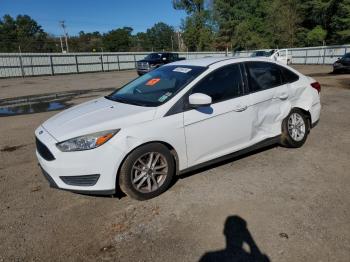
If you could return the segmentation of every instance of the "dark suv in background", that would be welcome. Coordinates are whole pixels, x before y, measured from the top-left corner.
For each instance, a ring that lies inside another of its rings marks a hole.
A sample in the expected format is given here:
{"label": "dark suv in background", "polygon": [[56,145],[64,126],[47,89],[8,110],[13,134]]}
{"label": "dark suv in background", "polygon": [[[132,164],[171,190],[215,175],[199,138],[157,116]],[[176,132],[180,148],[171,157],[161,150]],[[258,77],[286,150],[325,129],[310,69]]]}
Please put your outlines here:
{"label": "dark suv in background", "polygon": [[180,58],[179,55],[180,54],[168,52],[160,52],[158,53],[152,53],[148,55],[142,60],[137,61],[136,66],[137,71],[138,75],[142,75],[157,68],[162,65],[165,64],[181,60],[185,60],[185,58]]}
{"label": "dark suv in background", "polygon": [[350,53],[347,53],[344,55],[335,62],[334,61],[333,68],[333,73],[343,72],[348,71],[346,72],[350,72]]}

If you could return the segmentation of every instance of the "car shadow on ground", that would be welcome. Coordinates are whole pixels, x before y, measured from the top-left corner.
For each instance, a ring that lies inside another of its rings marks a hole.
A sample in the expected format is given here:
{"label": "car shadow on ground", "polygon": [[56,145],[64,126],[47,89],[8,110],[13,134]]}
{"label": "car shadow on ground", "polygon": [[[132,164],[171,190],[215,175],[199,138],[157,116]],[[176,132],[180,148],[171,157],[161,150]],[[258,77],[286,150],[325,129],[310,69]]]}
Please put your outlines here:
{"label": "car shadow on ground", "polygon": [[325,77],[335,75],[335,73],[331,71],[329,72],[313,73],[306,74],[307,76],[312,77]]}
{"label": "car shadow on ground", "polygon": [[199,168],[179,175],[175,178],[173,184],[170,186],[172,186],[180,179],[184,179],[191,176],[195,175],[220,166],[245,158],[249,156],[253,155],[269,150],[273,148],[279,147],[279,145],[278,144],[274,144],[272,145],[266,146],[241,155],[239,156],[234,156],[231,158],[224,160],[216,162],[218,163],[209,164],[205,166]]}
{"label": "car shadow on ground", "polygon": [[[279,146],[278,144],[273,144],[275,145],[271,145],[254,150],[248,153],[242,154],[243,155],[233,157],[225,160],[219,161],[217,163],[206,165],[208,166],[201,167],[192,171],[189,171],[185,173],[175,176],[168,189],[168,190],[174,186],[180,179],[185,179],[192,176],[206,171],[226,164],[236,161],[243,158],[263,152]],[[124,194],[120,188],[118,183],[117,182],[116,189],[116,193],[113,195],[101,195],[81,193],[75,192],[78,194],[86,196],[95,197],[107,198],[114,197],[121,199],[127,196],[128,195]]]}
{"label": "car shadow on ground", "polygon": [[222,250],[211,251],[204,254],[199,260],[199,262],[211,262],[217,261],[224,262],[233,261],[266,262],[270,261],[269,257],[261,252],[247,226],[247,222],[242,218],[236,215],[227,217],[224,227],[223,233],[226,238],[226,248]]}

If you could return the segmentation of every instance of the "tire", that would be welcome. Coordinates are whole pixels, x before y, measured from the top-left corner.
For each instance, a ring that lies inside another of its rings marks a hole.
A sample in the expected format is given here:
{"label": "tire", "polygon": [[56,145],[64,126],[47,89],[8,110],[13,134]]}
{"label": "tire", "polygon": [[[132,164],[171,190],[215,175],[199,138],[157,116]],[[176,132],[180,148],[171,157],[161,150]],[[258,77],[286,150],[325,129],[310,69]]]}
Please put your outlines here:
{"label": "tire", "polygon": [[[155,197],[167,190],[171,182],[175,172],[175,160],[167,147],[159,143],[150,143],[135,149],[127,157],[123,163],[119,173],[119,184],[122,191],[132,198],[139,200],[147,200]],[[153,161],[150,162],[151,156]]]}
{"label": "tire", "polygon": [[[292,148],[298,148],[302,146],[305,142],[307,138],[308,134],[310,130],[310,122],[308,118],[302,110],[294,108],[290,112],[287,117],[283,120],[282,125],[281,145]],[[299,123],[297,128],[293,123]]]}

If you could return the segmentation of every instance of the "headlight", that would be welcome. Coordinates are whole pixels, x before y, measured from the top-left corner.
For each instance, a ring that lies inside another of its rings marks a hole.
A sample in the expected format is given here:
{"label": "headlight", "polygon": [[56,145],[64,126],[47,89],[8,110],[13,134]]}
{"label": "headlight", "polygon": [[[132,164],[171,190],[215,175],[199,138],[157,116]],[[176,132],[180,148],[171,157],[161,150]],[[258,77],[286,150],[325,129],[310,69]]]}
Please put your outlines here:
{"label": "headlight", "polygon": [[81,136],[64,141],[56,144],[57,147],[60,151],[65,152],[77,151],[88,150],[96,148],[102,145],[112,138],[114,135],[118,133],[120,129],[116,129],[118,130],[110,130]]}

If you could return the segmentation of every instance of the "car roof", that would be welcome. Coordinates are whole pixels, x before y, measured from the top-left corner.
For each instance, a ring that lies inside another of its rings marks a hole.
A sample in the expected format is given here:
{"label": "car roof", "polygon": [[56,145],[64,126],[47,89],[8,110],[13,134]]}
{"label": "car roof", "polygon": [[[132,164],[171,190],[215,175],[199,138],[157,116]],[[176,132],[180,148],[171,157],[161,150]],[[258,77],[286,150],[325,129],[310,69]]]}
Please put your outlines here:
{"label": "car roof", "polygon": [[229,61],[236,62],[254,61],[258,61],[275,62],[269,58],[265,57],[244,57],[246,58],[238,57],[204,57],[206,58],[194,59],[183,60],[177,61],[166,65],[171,65],[192,66],[198,66],[207,67],[217,63],[224,62],[231,62]]}

